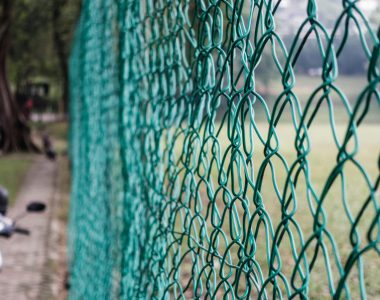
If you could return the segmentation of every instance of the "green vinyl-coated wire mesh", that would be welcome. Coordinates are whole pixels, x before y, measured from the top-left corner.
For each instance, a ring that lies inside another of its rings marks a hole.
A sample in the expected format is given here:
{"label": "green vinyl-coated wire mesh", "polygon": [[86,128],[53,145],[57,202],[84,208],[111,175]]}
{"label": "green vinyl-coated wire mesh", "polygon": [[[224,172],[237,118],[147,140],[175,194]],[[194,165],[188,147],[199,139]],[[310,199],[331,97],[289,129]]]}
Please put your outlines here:
{"label": "green vinyl-coated wire mesh", "polygon": [[[72,190],[69,231],[70,299],[375,299],[380,296],[380,222],[379,218],[380,80],[380,35],[379,18],[372,17],[371,1],[340,0],[332,1],[313,0],[287,1],[255,0],[84,0],[74,40],[70,63],[71,101],[70,105]],[[360,57],[364,59],[362,74],[349,77],[340,71]],[[307,62],[314,65],[306,72],[301,70]],[[356,40],[357,50],[349,52],[352,42]]]}

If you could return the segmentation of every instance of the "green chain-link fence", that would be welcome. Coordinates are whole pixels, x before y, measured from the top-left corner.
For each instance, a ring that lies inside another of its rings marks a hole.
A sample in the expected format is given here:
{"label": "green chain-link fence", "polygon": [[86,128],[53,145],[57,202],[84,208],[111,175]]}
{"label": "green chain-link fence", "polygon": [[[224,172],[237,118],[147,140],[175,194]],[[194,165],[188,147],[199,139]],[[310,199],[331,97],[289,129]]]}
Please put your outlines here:
{"label": "green chain-link fence", "polygon": [[[85,0],[76,33],[70,62],[72,191],[69,244],[71,299],[286,299],[291,298],[308,299],[375,299],[380,296],[379,164],[380,134],[380,65],[379,20],[374,12],[376,1],[339,0],[334,1],[206,0]],[[346,76],[342,70],[361,57],[365,75]]]}

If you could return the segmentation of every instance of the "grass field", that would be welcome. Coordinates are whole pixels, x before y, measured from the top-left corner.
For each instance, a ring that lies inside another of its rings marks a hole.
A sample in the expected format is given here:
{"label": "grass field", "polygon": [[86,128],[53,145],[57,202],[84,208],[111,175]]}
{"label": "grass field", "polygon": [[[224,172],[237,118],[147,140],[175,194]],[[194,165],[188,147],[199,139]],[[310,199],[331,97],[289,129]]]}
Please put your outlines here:
{"label": "grass field", "polygon": [[9,194],[10,204],[12,204],[23,181],[24,176],[33,162],[36,157],[31,154],[18,153],[4,156],[0,156],[0,185],[4,187],[8,190]]}
{"label": "grass field", "polygon": [[[12,204],[16,197],[18,191],[22,184],[24,176],[36,157],[36,154],[17,153],[0,156],[0,185],[4,187],[8,190],[11,203]],[[44,124],[31,124],[31,125],[35,132],[34,137],[36,144],[41,145],[41,137],[40,137],[42,130],[46,130],[53,140],[54,146],[58,153],[67,152],[67,122],[56,122],[58,123]]]}
{"label": "grass field", "polygon": [[40,135],[45,132],[51,137],[55,148],[58,153],[67,152],[68,136],[68,123],[65,121],[59,121],[61,122],[46,123],[42,123],[38,122],[30,124],[37,134],[35,140],[39,143],[41,143]]}
{"label": "grass field", "polygon": [[[334,85],[344,96],[346,100],[350,105],[352,110],[354,108],[359,96],[368,84],[367,79],[363,76],[348,76],[340,75],[334,83]],[[304,109],[306,103],[309,99],[313,92],[319,88],[323,82],[320,77],[314,77],[298,74],[296,78],[295,84],[292,90]],[[330,94],[331,99],[334,104],[334,117],[336,122],[341,123],[347,122],[348,118],[348,113],[343,107],[343,102],[341,96],[335,91],[331,91]],[[274,78],[270,83],[270,93],[266,98],[268,107],[271,107],[283,90],[281,82],[279,78]],[[373,99],[372,104],[366,118],[367,122],[374,123],[380,123],[380,104]],[[323,113],[319,114],[318,122],[328,122],[327,105],[323,104],[322,109]],[[286,109],[282,118],[285,120],[290,120],[290,115]],[[322,94],[322,91],[317,94],[313,101],[315,104]],[[257,107],[260,112],[262,107]],[[261,118],[259,114],[257,118]]]}
{"label": "grass field", "polygon": [[[238,247],[226,248],[233,240],[233,236],[241,235],[243,228],[248,228],[247,216],[253,214],[256,208],[253,199],[254,193],[253,188],[249,186],[244,197],[232,204],[232,191],[241,191],[248,182],[243,170],[244,160],[231,164],[232,154],[226,151],[231,143],[227,136],[227,129],[223,127],[218,137],[220,149],[220,158],[221,168],[210,164],[211,145],[204,154],[209,158],[202,169],[211,168],[211,176],[205,181],[200,175],[203,171],[198,170],[193,174],[198,185],[198,192],[192,197],[183,198],[192,216],[199,215],[191,228],[182,211],[176,215],[175,231],[188,237],[181,242],[181,253],[189,252],[189,240],[193,241],[192,246],[202,244],[204,249],[216,248],[214,242],[218,241],[217,251],[220,255],[214,258],[215,280],[219,283],[223,255],[229,258],[231,265],[237,265],[239,261],[238,256],[242,254]],[[345,164],[342,173],[329,189],[322,206],[326,224],[325,228],[331,237],[324,235],[323,239],[325,254],[320,251],[310,276],[309,295],[310,299],[329,299],[329,291],[328,272],[331,276],[330,283],[336,289],[339,277],[339,268],[344,268],[353,247],[349,237],[352,224],[370,193],[371,188],[379,175],[378,162],[380,150],[380,143],[379,139],[380,125],[369,122],[358,129],[357,134],[359,147],[354,156],[358,166],[351,162]],[[308,161],[309,179],[302,175],[294,191],[292,204],[287,208],[288,212],[294,210],[293,219],[298,226],[290,226],[292,237],[286,235],[280,247],[281,267],[282,274],[289,283],[295,264],[295,258],[300,252],[300,245],[309,239],[313,232],[314,217],[312,213],[337,161],[338,145],[342,143],[347,127],[342,122],[336,125],[334,134],[329,123],[319,122],[309,128],[308,133],[310,144],[310,150],[307,156]],[[278,125],[276,129],[278,152],[283,160],[275,156],[271,158],[273,171],[266,167],[260,194],[269,220],[273,230],[281,228],[283,219],[281,203],[288,171],[297,158],[297,152],[295,146],[295,130],[289,121]],[[363,256],[364,282],[368,299],[376,299],[380,294],[380,255],[373,249]],[[260,265],[264,279],[268,274],[268,255],[272,243],[270,235],[256,220],[251,225],[250,230],[258,230],[255,259]],[[258,171],[265,161],[264,146],[258,138],[258,134],[251,127],[252,142],[248,142],[247,148],[255,148],[248,174],[253,171],[252,179],[257,177]],[[368,244],[367,235],[369,227],[375,216],[375,208],[378,203],[378,190],[372,205],[368,206],[357,228],[360,249]],[[358,274],[358,264],[351,271],[346,283],[353,299],[360,298]],[[181,263],[183,287],[188,283],[194,266],[190,254]],[[229,178],[224,186],[228,193],[216,193],[222,168]],[[258,121],[257,128],[265,141],[267,139],[268,123]],[[178,158],[186,145],[183,141],[177,141],[176,151]],[[224,266],[224,272],[233,272],[230,282],[237,276],[236,269]],[[208,252],[200,250],[201,263],[198,259],[198,264],[203,265]],[[314,253],[314,248],[310,247],[306,253],[309,263]],[[355,143],[348,143],[347,152],[354,151]],[[307,181],[317,197],[311,197],[311,190],[306,188]],[[203,224],[207,224],[206,232],[200,233]],[[244,290],[244,279],[238,289]],[[198,158],[200,143],[196,146]],[[223,165],[221,159],[225,154],[226,158]],[[363,175],[358,164],[366,171]],[[293,252],[290,243],[292,239],[294,243]],[[246,125],[246,131],[249,132],[250,126]],[[297,234],[297,227],[303,233]],[[258,297],[253,291],[252,298]],[[237,174],[242,174],[239,182]],[[247,207],[243,209],[243,201]],[[213,190],[210,194],[210,185]],[[210,211],[214,212],[211,218]]]}
{"label": "grass field", "polygon": [[[174,272],[174,257],[181,257],[179,276],[182,289],[186,288],[186,297],[193,297],[194,280],[203,284],[204,295],[208,280],[212,291],[223,281],[222,274],[232,274],[227,281],[232,284],[238,275],[237,270],[243,253],[237,242],[236,236],[242,236],[248,230],[256,231],[254,260],[259,264],[263,283],[269,273],[268,263],[272,249],[274,231],[283,229],[284,211],[292,214],[292,222],[279,247],[280,260],[273,265],[281,268],[281,275],[276,278],[283,293],[286,287],[281,278],[291,287],[291,279],[301,248],[310,238],[311,243],[306,252],[307,262],[311,261],[318,243],[311,237],[315,230],[316,219],[325,224],[316,260],[310,273],[308,295],[310,299],[330,299],[336,287],[351,254],[369,245],[367,234],[379,205],[379,191],[374,190],[375,183],[379,176],[380,132],[380,105],[374,97],[364,122],[356,130],[356,136],[346,146],[346,153],[353,154],[353,160],[347,161],[334,182],[327,188],[327,182],[337,164],[339,149],[344,141],[351,112],[355,107],[359,95],[367,84],[365,76],[340,76],[334,85],[343,93],[350,108],[346,110],[338,93],[331,93],[332,110],[323,102],[308,131],[307,174],[301,175],[295,187],[285,181],[292,165],[297,167],[296,130],[292,122],[289,106],[282,112],[280,121],[276,127],[276,138],[272,137],[270,145],[277,150],[265,167],[264,144],[267,140],[269,127],[262,106],[258,100],[254,105],[254,125],[245,124],[245,134],[240,126],[238,131],[228,133],[226,122],[220,124],[225,111],[222,105],[215,126],[216,145],[211,138],[205,147],[204,126],[189,140],[180,133],[174,144],[177,180],[167,180],[167,190],[181,197],[179,208],[168,213],[169,219],[174,220],[173,229],[175,237],[168,242],[168,251],[171,255],[168,262]],[[346,281],[346,288],[352,299],[360,299],[360,276],[365,277],[362,281],[368,299],[380,299],[380,256],[373,247],[363,255],[361,261],[353,266]],[[311,94],[322,82],[320,78],[297,75],[293,91],[297,97],[303,110]],[[254,187],[249,184],[248,178],[256,184],[260,167],[264,172],[262,184],[258,192],[267,216],[266,220],[258,218],[250,224],[247,223],[256,210]],[[274,79],[271,83],[271,90],[265,100],[270,112],[282,88],[280,82]],[[357,219],[364,204],[371,194],[372,202],[366,208],[356,227],[356,237],[361,241],[355,244],[355,236],[351,236],[352,225]],[[287,208],[283,203],[283,196],[286,185],[288,192],[293,187],[292,200]],[[328,191],[321,204],[322,212],[317,219],[314,215],[325,187]],[[242,156],[234,156],[230,145],[237,140],[241,142],[237,148]],[[377,229],[372,232],[372,238],[379,240],[379,221],[377,217]],[[241,277],[238,291],[243,294],[246,280]],[[216,297],[221,298],[227,288],[222,283]],[[249,165],[245,162],[249,150],[254,150]],[[258,294],[251,290],[251,299],[257,299]],[[294,283],[299,287],[302,281],[298,279]],[[343,291],[342,299],[349,297]],[[186,174],[189,165],[193,169]],[[270,284],[267,291],[271,295]],[[185,157],[192,150],[192,155]]]}
{"label": "grass field", "polygon": [[[334,85],[342,91],[345,95],[348,101],[351,103],[355,102],[358,96],[366,86],[368,84],[367,79],[363,76],[352,76],[340,75],[334,83]],[[309,98],[312,92],[320,86],[324,81],[318,76],[310,76],[298,74],[295,80],[295,85],[293,89],[294,93],[299,97],[301,101],[305,102],[305,100]],[[274,80],[271,86],[272,93],[280,91],[282,88],[281,84],[279,80]]]}

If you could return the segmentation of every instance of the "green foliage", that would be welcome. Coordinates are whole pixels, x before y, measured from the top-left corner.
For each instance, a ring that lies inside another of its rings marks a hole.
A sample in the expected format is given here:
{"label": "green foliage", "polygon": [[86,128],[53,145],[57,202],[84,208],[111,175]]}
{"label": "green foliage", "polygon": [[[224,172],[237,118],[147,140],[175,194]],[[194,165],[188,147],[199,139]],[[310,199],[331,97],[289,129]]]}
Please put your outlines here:
{"label": "green foliage", "polygon": [[19,0],[14,2],[13,7],[13,21],[11,27],[11,34],[10,65],[11,80],[15,83],[20,83],[24,80],[28,80],[29,78],[40,74],[53,75],[51,74],[56,67],[52,50],[51,35],[50,16],[48,7],[50,1],[44,0],[37,1]]}
{"label": "green foliage", "polygon": [[59,18],[55,21],[58,25],[58,31],[63,40],[66,41],[63,51],[68,58],[71,47],[71,41],[73,33],[74,28],[78,18],[81,6],[81,1],[75,0],[53,0],[51,5],[57,5],[60,9],[60,13]]}
{"label": "green foliage", "polygon": [[[26,0],[15,0],[13,4],[13,17],[11,27],[11,44],[8,69],[11,82],[15,87],[29,81],[38,80],[50,82],[52,90],[60,89],[60,85],[62,80],[56,52],[54,48],[52,25],[52,12],[55,1],[47,0],[40,0],[36,1]],[[65,42],[65,46],[64,53],[68,56],[73,30],[80,8],[80,1],[72,0],[67,0],[62,7],[62,14],[57,22],[59,26],[59,30]],[[57,92],[52,97],[58,97]]]}

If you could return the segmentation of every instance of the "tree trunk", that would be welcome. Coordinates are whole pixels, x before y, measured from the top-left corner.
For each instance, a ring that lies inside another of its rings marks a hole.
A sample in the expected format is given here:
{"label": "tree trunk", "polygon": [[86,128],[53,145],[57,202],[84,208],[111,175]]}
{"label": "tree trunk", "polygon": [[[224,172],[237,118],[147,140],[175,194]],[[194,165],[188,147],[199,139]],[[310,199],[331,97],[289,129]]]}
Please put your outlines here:
{"label": "tree trunk", "polygon": [[6,70],[6,62],[10,41],[11,10],[12,0],[1,0],[0,30],[0,149],[2,152],[23,151],[38,151],[38,149],[33,142],[31,138],[30,129],[21,113],[17,104],[11,92]]}
{"label": "tree trunk", "polygon": [[58,59],[61,72],[62,80],[62,104],[63,112],[67,114],[68,108],[68,72],[67,55],[65,50],[66,42],[62,35],[60,30],[59,21],[61,17],[62,10],[67,1],[65,0],[53,0],[52,19],[53,36],[54,46]]}

